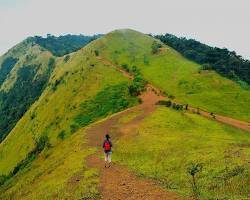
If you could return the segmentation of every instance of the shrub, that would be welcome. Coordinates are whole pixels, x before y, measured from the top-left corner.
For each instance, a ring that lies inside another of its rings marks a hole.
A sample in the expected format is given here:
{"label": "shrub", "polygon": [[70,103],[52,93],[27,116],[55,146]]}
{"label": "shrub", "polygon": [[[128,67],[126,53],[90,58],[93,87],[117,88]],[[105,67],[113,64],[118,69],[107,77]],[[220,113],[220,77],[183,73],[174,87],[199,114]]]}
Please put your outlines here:
{"label": "shrub", "polygon": [[71,133],[75,133],[79,128],[79,126],[78,125],[74,123],[75,124],[71,124],[70,127],[70,131]]}
{"label": "shrub", "polygon": [[107,87],[103,90],[99,92],[96,96],[88,100],[84,101],[81,105],[81,110],[80,112],[74,119],[75,126],[79,127],[83,127],[93,122],[102,117],[104,117],[110,114],[118,112],[136,103],[136,99],[132,97],[129,95],[128,86],[125,82],[121,84]]}
{"label": "shrub", "polygon": [[97,50],[94,51],[95,55],[95,56],[99,56],[99,51]]}
{"label": "shrub", "polygon": [[191,174],[192,180],[192,188],[193,194],[196,200],[197,199],[198,199],[200,195],[200,193],[197,183],[197,179],[196,174],[202,171],[202,165],[200,164],[191,163],[189,167],[188,165],[187,172],[190,176]]}
{"label": "shrub", "polygon": [[159,105],[163,105],[167,107],[171,107],[172,103],[170,100],[166,101],[162,100],[157,103]]}
{"label": "shrub", "polygon": [[66,138],[66,134],[65,130],[61,130],[58,135],[57,138],[60,138],[58,139],[64,140]]}
{"label": "shrub", "polygon": [[66,63],[70,58],[70,55],[66,55],[64,58],[64,62]]}
{"label": "shrub", "polygon": [[160,50],[158,49],[162,47],[162,45],[161,44],[155,41],[152,43],[151,50],[152,48],[152,53],[155,54]]}
{"label": "shrub", "polygon": [[129,72],[130,70],[127,64],[122,64],[121,66],[125,71]]}

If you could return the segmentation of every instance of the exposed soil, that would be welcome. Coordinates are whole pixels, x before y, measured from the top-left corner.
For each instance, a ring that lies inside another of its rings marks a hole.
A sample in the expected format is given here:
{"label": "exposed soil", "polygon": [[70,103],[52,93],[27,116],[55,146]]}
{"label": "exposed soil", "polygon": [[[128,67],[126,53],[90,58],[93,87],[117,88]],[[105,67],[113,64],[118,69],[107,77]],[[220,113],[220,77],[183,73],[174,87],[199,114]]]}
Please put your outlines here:
{"label": "exposed soil", "polygon": [[[217,121],[222,123],[236,127],[247,131],[250,132],[250,122],[248,122],[236,119],[229,117],[216,114],[211,115],[211,114],[209,111],[201,110],[197,108],[194,107],[196,106],[189,106],[188,109],[189,111],[197,113],[198,111],[199,113],[199,114],[203,116]],[[111,62],[104,58],[100,57],[98,57],[99,60],[105,64],[108,65],[115,67],[118,71],[122,72],[124,76],[128,77],[131,79],[134,77],[125,71],[119,66]],[[159,89],[150,84],[149,83],[148,87],[154,90],[156,94],[160,95],[161,97],[167,99],[165,98],[169,98],[163,94],[162,93]],[[171,101],[173,101],[172,99]]]}
{"label": "exposed soil", "polygon": [[[93,155],[88,158],[88,163],[89,167],[93,167],[98,169],[100,173],[100,181],[98,187],[101,195],[100,199],[105,200],[167,200],[184,199],[179,197],[174,193],[163,190],[155,181],[136,176],[135,174],[129,171],[124,167],[116,164],[112,164],[111,168],[105,168],[103,159],[100,157],[103,157],[103,152],[99,150],[98,155]],[[110,118],[95,125],[91,127],[87,130],[87,138],[91,146],[95,146],[101,149],[102,142],[106,133],[110,134],[113,140],[117,139],[121,136],[125,134],[133,134],[134,130],[140,123],[145,117],[155,110],[157,102],[163,98],[155,94],[149,86],[147,90],[144,94],[140,95],[143,100],[143,104],[129,109],[123,112],[117,114]],[[118,120],[130,113],[137,112],[140,111],[140,114],[127,123],[121,126],[117,127]]]}
{"label": "exposed soil", "polygon": [[[171,192],[168,192],[161,188],[159,184],[152,180],[139,177],[124,167],[114,163],[110,168],[104,168],[103,153],[100,149],[97,154],[87,157],[89,167],[97,168],[100,173],[100,181],[98,187],[102,200],[155,200],[165,200],[184,199]],[[143,103],[137,106],[130,108],[94,125],[87,129],[87,137],[90,146],[101,148],[102,142],[106,133],[110,134],[112,139],[115,140],[124,135],[133,134],[135,129],[139,126],[142,120],[156,109],[156,103],[160,100],[167,99],[167,97],[162,94],[160,90],[149,84],[148,84],[144,93],[140,97],[143,101]],[[246,122],[219,115],[212,115],[208,112],[189,106],[188,110],[191,112],[195,112],[199,111],[199,114],[208,118],[236,127],[249,131],[250,131],[250,126],[248,122]],[[131,79],[134,77],[120,67],[101,57],[97,57],[103,64],[112,66],[122,73],[125,76]],[[131,113],[139,111],[140,114],[127,123],[119,126],[119,119]]]}

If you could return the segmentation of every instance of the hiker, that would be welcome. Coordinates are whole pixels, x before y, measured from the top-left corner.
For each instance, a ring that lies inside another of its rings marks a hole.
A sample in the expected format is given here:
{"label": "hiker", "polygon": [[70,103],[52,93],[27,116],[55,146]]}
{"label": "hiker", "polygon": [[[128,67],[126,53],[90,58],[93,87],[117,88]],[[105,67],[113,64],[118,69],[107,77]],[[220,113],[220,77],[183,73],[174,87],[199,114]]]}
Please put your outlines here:
{"label": "hiker", "polygon": [[111,156],[112,152],[111,147],[112,149],[112,143],[110,139],[110,136],[107,134],[106,133],[105,139],[103,143],[103,147],[105,156],[105,168],[108,167],[112,166],[111,165]]}

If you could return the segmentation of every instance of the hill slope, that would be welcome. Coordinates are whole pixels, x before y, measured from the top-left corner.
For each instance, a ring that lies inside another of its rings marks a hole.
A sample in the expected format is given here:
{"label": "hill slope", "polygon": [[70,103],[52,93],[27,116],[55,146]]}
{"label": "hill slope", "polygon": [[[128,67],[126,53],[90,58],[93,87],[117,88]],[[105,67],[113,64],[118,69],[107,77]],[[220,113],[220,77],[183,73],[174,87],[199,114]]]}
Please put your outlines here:
{"label": "hill slope", "polygon": [[[177,100],[190,103],[220,113],[224,113],[244,119],[249,119],[248,101],[249,97],[249,91],[243,89],[233,82],[220,76],[213,72],[198,72],[199,66],[185,59],[174,50],[162,44],[163,48],[159,48],[154,39],[148,36],[132,30],[121,30],[112,32],[101,38],[92,42],[79,51],[70,54],[67,59],[63,58],[58,58],[45,89],[37,101],[33,104],[0,145],[0,199],[86,199],[96,197],[98,193],[97,186],[100,176],[99,167],[90,168],[86,162],[86,158],[93,153],[96,155],[98,145],[93,147],[90,142],[99,144],[99,140],[89,141],[86,135],[87,133],[86,127],[91,126],[97,121],[106,118],[109,124],[109,116],[137,104],[138,100],[135,96],[131,96],[130,86],[132,80],[117,70],[111,62],[121,64],[127,64],[131,72],[136,69],[131,66],[135,65],[142,71],[136,79],[142,79],[141,75],[167,93],[176,96]],[[244,166],[248,160],[244,160],[248,155],[249,135],[242,131],[222,125],[193,114],[173,111],[163,108],[158,110],[144,121],[145,116],[139,118],[142,122],[140,129],[124,129],[126,134],[116,131],[120,124],[128,123],[137,117],[138,113],[129,112],[113,128],[101,130],[100,137],[108,131],[117,139],[113,143],[119,148],[115,157],[117,162],[128,166],[137,173],[160,181],[169,189],[174,189],[186,195],[191,195],[191,188],[185,175],[186,166],[181,165],[197,160],[195,155],[199,155],[208,171],[203,173],[203,197],[211,194],[217,198],[219,193],[210,190],[204,186],[204,181],[207,177],[211,181],[209,170],[216,170],[211,174],[216,174],[228,176],[235,172],[233,168],[241,170],[233,176],[232,187],[242,180],[247,184],[249,180],[244,176],[249,174],[249,167]],[[235,146],[235,150],[242,149],[240,156],[228,171],[223,171],[227,163],[234,161],[234,153],[229,152],[230,156],[221,166],[211,165],[210,161],[215,161],[217,156],[224,158],[227,154],[228,149],[232,147],[232,142]],[[183,154],[183,150],[192,152],[194,156],[187,156],[185,161],[181,158],[169,163],[159,162],[159,158],[166,157],[170,161]],[[232,197],[246,196],[250,193],[248,188],[242,186],[242,190],[234,189],[230,190]],[[169,166],[176,168],[180,171],[179,177],[173,171],[171,175],[165,173]],[[211,148],[215,149],[207,156],[202,157],[203,153],[199,151],[199,144],[206,153]],[[126,151],[123,147],[124,141],[128,142],[132,154]],[[188,139],[184,141],[185,148],[180,148],[178,141],[184,138]],[[150,112],[153,112],[156,106],[154,102],[150,102]],[[234,99],[232,92],[238,92],[241,98]],[[170,148],[173,154],[165,154],[166,147]],[[148,150],[148,146],[152,138],[152,149]],[[218,134],[222,137],[215,143]],[[152,44],[157,47],[155,52]],[[236,106],[231,110],[230,105]],[[223,181],[214,183],[223,184]],[[217,91],[214,87],[218,87]]]}
{"label": "hill slope", "polygon": [[122,65],[128,65],[131,71],[133,65],[137,66],[146,80],[159,88],[169,96],[173,96],[182,103],[189,104],[212,112],[248,121],[250,120],[250,90],[242,88],[235,82],[225,78],[213,71],[200,70],[200,66],[197,64],[186,59],[173,49],[159,42],[158,43],[162,46],[156,53],[152,53],[152,45],[155,40],[151,37],[132,30],[119,30],[106,35],[106,37],[96,41],[96,47],[100,54],[100,55],[113,62]]}
{"label": "hill slope", "polygon": [[4,55],[0,59],[0,142],[4,139],[9,132],[15,125],[17,121],[18,121],[34,102],[41,94],[47,82],[54,67],[55,59],[50,52],[43,49],[43,48],[27,39],[10,50]]}
{"label": "hill slope", "polygon": [[[0,145],[0,170],[2,175],[7,175],[7,181],[4,181],[3,191],[12,186],[10,190],[4,194],[3,199],[7,198],[17,198],[24,197],[21,189],[23,184],[28,181],[34,182],[36,180],[38,185],[43,180],[47,180],[47,185],[39,185],[36,191],[32,192],[32,187],[22,191],[25,193],[30,190],[30,195],[26,199],[45,198],[44,190],[46,189],[47,196],[50,197],[58,193],[59,188],[68,186],[64,181],[68,179],[74,174],[86,166],[82,161],[82,156],[86,156],[93,150],[86,148],[82,149],[80,145],[84,145],[85,139],[80,135],[75,133],[81,128],[101,118],[124,109],[130,106],[137,104],[137,98],[129,96],[128,89],[128,83],[131,81],[111,67],[99,63],[94,54],[92,45],[88,45],[83,49],[71,55],[67,63],[63,58],[58,60],[47,87],[37,102],[29,109],[8,136]],[[66,170],[65,167],[69,170],[65,176],[60,175],[62,182],[53,178],[62,170]],[[57,164],[70,162],[62,166]],[[46,175],[48,170],[50,170],[50,174]],[[27,169],[23,172],[22,168]],[[72,156],[70,152],[74,152]]]}
{"label": "hill slope", "polygon": [[[8,51],[7,53],[0,57],[0,142],[3,140],[15,125],[16,123],[36,100],[38,99],[47,84],[56,62],[57,56],[61,56],[78,50],[100,36],[66,35],[57,37],[50,35],[46,38],[39,37],[37,36],[28,38]],[[70,58],[70,55],[66,55],[64,58],[65,61]]]}

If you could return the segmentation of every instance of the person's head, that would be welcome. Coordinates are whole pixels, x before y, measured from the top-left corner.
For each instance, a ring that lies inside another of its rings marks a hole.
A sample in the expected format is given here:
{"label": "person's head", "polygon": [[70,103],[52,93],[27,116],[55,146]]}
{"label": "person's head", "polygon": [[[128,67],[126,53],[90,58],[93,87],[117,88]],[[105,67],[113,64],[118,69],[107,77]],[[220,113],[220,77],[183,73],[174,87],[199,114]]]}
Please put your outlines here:
{"label": "person's head", "polygon": [[108,141],[110,138],[109,134],[106,134],[105,136]]}

